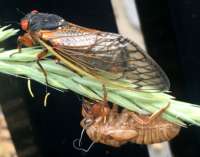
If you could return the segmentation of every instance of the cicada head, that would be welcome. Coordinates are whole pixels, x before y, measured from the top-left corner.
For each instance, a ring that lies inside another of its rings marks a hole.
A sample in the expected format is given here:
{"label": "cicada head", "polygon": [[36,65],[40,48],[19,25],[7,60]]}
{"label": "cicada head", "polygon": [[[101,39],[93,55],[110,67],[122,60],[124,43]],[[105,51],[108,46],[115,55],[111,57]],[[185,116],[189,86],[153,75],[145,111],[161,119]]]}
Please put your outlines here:
{"label": "cicada head", "polygon": [[68,23],[63,18],[59,16],[54,14],[42,13],[39,12],[35,10],[29,13],[23,18],[22,18],[20,23],[22,30],[27,31],[32,31],[30,32],[41,30],[49,30],[58,29],[56,28],[64,26]]}
{"label": "cicada head", "polygon": [[99,117],[103,117],[108,115],[110,111],[110,109],[108,105],[109,104],[104,104],[103,100],[101,103],[101,101],[99,102],[94,101],[92,102],[85,100],[84,101],[82,105],[82,113],[83,117],[88,118],[90,118],[95,119]]}

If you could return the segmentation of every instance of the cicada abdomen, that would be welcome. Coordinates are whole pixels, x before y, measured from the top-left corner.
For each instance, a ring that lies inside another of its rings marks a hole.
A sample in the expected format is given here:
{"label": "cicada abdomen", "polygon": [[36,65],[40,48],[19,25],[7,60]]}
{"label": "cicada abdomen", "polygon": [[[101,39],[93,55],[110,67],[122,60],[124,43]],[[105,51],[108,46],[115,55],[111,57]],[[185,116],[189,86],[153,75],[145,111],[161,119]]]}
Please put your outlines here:
{"label": "cicada abdomen", "polygon": [[[113,106],[106,118],[106,120],[103,120],[102,115],[92,119],[92,117],[84,113],[84,118],[81,122],[81,126],[86,130],[87,134],[91,140],[97,143],[100,143],[116,147],[118,147],[128,142],[131,142],[139,144],[150,144],[157,143],[170,140],[174,138],[179,132],[181,127],[173,123],[167,121],[161,118],[160,115],[164,110],[162,109],[158,112],[152,116],[145,116],[139,115],[124,108],[120,113],[118,110],[117,106]],[[91,121],[88,126],[88,122]]]}

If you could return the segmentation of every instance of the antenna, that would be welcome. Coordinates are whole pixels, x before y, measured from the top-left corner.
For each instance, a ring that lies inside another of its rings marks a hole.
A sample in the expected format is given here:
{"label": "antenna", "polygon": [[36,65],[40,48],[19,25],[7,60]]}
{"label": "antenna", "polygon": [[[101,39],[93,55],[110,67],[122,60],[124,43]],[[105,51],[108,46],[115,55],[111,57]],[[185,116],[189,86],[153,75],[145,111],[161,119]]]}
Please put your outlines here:
{"label": "antenna", "polygon": [[25,13],[18,8],[16,8],[17,11],[23,15],[27,15]]}

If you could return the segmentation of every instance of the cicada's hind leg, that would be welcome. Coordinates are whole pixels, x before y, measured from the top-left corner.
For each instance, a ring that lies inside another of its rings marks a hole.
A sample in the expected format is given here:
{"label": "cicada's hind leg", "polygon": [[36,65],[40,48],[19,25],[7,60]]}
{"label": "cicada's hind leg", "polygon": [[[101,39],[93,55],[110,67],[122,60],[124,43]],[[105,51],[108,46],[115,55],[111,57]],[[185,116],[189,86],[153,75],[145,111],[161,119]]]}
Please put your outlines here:
{"label": "cicada's hind leg", "polygon": [[155,112],[150,116],[148,121],[146,122],[149,123],[150,123],[154,120],[162,115],[162,112],[163,114],[170,105],[170,101],[169,103],[166,104],[168,105],[166,105],[159,110]]}
{"label": "cicada's hind leg", "polygon": [[157,111],[152,114],[149,118],[144,120],[145,119],[140,118],[138,115],[134,114],[132,114],[132,115],[136,121],[142,125],[148,125],[149,124],[157,118],[161,116],[163,112],[164,113],[165,112],[168,107],[169,107],[170,103],[169,103]]}

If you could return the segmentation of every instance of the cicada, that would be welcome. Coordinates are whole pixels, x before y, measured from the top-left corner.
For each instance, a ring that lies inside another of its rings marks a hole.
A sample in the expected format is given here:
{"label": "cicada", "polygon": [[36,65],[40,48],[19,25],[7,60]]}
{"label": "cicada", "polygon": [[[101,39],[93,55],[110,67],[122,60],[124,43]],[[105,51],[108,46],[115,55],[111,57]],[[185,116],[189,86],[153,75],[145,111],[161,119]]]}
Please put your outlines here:
{"label": "cicada", "polygon": [[[175,124],[165,120],[161,118],[161,114],[167,109],[170,104],[166,105],[158,111],[151,115],[140,115],[134,112],[124,109],[120,111],[116,105],[113,105],[108,111],[108,105],[104,102],[93,102],[84,101],[82,109],[83,120],[81,122],[81,126],[85,129],[87,134],[91,140],[95,143],[100,143],[116,147],[118,147],[128,142],[140,144],[150,144],[157,143],[170,140],[174,138],[179,132],[181,127]],[[105,121],[104,116],[107,116]],[[105,110],[107,112],[101,112]]]}
{"label": "cicada", "polygon": [[119,34],[107,32],[105,32],[76,25],[67,21],[63,18],[55,14],[41,13],[37,11],[33,11],[21,19],[21,29],[27,32],[18,38],[18,43],[21,48],[21,45],[30,46],[37,44],[41,44],[44,48],[44,52],[38,55],[38,59],[44,57],[47,50],[51,49],[53,53],[62,63],[79,73],[86,74],[96,78],[105,78],[109,74],[108,80],[116,81],[121,80],[126,80],[130,84],[134,86],[130,88],[140,91],[154,91],[152,92],[168,91],[170,84],[166,75],[157,63],[134,42],[126,38]]}

